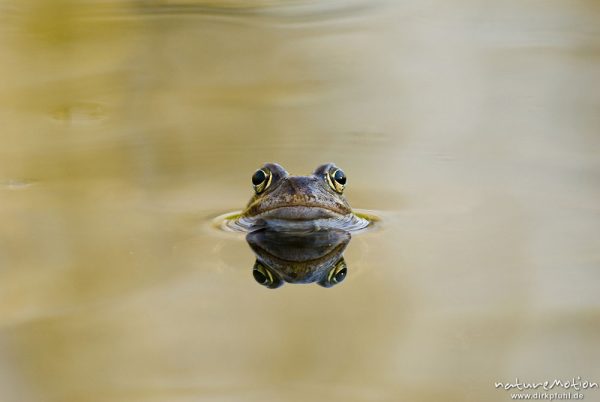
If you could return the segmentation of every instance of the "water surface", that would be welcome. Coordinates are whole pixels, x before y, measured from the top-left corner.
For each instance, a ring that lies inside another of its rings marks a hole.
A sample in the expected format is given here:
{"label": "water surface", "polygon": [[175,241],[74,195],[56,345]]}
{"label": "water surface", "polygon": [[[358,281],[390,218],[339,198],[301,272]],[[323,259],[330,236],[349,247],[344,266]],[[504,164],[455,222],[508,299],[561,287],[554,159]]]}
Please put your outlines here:
{"label": "water surface", "polygon": [[[494,381],[583,377],[600,381],[600,253],[600,92],[595,90],[600,79],[600,7],[593,1],[421,2],[311,1],[4,1],[0,1],[0,140],[0,400],[5,401],[414,401],[507,401],[510,395],[493,387]],[[330,290],[310,285],[292,285],[269,291],[252,280],[253,255],[242,234],[214,230],[213,217],[242,208],[252,194],[250,176],[266,161],[280,162],[293,174],[308,174],[317,164],[333,161],[348,174],[347,197],[353,207],[377,211],[382,226],[353,238],[344,255],[350,271],[344,282]],[[587,391],[586,401],[600,397],[600,391]]]}

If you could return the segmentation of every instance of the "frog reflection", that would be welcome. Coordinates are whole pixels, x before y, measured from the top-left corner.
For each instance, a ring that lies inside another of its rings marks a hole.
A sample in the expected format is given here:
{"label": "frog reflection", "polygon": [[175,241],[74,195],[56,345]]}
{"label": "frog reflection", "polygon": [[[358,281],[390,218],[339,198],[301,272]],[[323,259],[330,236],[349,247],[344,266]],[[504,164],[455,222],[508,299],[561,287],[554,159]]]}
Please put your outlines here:
{"label": "frog reflection", "polygon": [[257,258],[253,268],[254,279],[260,284],[271,289],[282,286],[285,282],[292,283],[316,283],[324,287],[331,287],[343,281],[347,273],[347,268],[342,254],[351,239],[350,232],[337,229],[332,229],[302,232],[292,231],[281,231],[268,228],[263,228],[247,234],[246,239]]}

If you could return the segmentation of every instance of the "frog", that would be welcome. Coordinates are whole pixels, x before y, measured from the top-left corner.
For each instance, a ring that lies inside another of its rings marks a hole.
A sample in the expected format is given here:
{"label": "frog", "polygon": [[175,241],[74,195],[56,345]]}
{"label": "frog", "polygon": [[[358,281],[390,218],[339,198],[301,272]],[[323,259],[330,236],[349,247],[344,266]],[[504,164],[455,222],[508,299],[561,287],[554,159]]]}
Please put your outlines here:
{"label": "frog", "polygon": [[347,177],[343,170],[332,163],[326,163],[319,166],[309,176],[292,176],[280,165],[276,163],[265,163],[262,167],[255,171],[252,177],[252,183],[254,194],[241,214],[240,218],[264,221],[294,221],[301,222],[321,220],[343,220],[353,216],[353,212],[343,193],[347,184]]}

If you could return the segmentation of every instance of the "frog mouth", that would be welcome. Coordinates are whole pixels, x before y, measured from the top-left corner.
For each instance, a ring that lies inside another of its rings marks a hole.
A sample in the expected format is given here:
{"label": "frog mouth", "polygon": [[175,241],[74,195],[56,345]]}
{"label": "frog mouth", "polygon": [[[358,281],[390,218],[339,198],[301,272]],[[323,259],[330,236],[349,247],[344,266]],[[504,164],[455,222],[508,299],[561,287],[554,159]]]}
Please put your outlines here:
{"label": "frog mouth", "polygon": [[328,219],[339,218],[346,214],[341,210],[325,207],[321,205],[315,205],[299,204],[297,205],[287,205],[275,206],[259,213],[255,217],[259,219],[276,219],[298,221],[302,221],[322,219]]}

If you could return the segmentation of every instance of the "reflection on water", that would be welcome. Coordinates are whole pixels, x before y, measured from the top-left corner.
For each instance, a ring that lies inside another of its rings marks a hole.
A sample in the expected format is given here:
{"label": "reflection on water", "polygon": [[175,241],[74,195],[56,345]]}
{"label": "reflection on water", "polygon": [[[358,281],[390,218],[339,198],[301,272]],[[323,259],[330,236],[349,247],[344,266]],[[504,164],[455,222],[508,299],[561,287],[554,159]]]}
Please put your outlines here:
{"label": "reflection on water", "polygon": [[294,231],[282,231],[266,228],[247,233],[246,240],[257,258],[253,268],[253,276],[257,282],[269,288],[278,288],[285,282],[292,283],[316,283],[324,287],[331,287],[343,281],[347,273],[347,267],[342,254],[351,239],[350,232],[337,229],[326,229],[315,231],[298,232]]}
{"label": "reflection on water", "polygon": [[[597,1],[426,1],[152,1],[0,0],[0,306],[0,400],[9,402],[76,401],[415,401],[507,401],[507,393],[493,388],[493,381],[599,378],[600,297],[598,292],[600,257],[600,132],[599,107],[600,8]],[[223,233],[207,224],[214,216],[240,208],[250,193],[249,173],[266,161],[281,161],[290,172],[307,172],[329,159],[341,165],[352,183],[345,192],[353,207],[381,211],[381,226],[355,237],[343,254],[351,270],[342,284],[327,292],[317,286],[286,286],[268,292],[248,277],[253,255],[241,233]],[[595,400],[600,394],[590,389],[584,399]]]}

